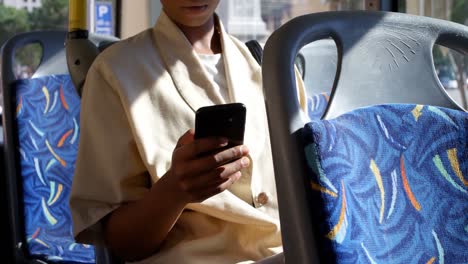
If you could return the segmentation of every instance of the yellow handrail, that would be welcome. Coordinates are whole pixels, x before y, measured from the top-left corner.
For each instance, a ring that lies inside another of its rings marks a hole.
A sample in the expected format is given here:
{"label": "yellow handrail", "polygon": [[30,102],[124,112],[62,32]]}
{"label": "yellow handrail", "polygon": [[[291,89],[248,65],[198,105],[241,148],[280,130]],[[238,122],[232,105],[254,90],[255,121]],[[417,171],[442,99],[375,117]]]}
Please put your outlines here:
{"label": "yellow handrail", "polygon": [[87,30],[87,0],[69,0],[69,32],[80,30]]}

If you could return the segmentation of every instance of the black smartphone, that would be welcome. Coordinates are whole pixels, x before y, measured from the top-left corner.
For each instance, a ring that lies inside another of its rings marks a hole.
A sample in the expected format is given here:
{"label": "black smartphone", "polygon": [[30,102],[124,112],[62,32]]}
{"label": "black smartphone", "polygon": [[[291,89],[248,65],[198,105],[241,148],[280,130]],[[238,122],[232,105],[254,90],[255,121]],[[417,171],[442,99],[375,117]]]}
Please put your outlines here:
{"label": "black smartphone", "polygon": [[196,111],[195,130],[195,139],[207,137],[226,137],[229,141],[227,148],[234,146],[243,144],[246,115],[246,108],[244,104],[240,103],[232,103],[228,104],[224,104],[204,107],[200,108]]}

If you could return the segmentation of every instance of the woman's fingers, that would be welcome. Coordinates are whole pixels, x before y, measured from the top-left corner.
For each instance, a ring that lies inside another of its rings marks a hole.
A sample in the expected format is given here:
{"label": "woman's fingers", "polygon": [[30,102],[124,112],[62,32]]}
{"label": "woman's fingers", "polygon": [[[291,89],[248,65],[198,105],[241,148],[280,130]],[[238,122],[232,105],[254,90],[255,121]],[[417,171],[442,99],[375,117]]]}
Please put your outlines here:
{"label": "woman's fingers", "polygon": [[227,180],[230,177],[245,168],[249,166],[251,160],[247,157],[243,157],[229,163],[223,165],[199,175],[197,178],[192,180],[193,188],[196,189],[203,188],[207,186],[211,186],[213,184],[220,184]]}
{"label": "woman's fingers", "polygon": [[247,157],[243,157],[241,158],[200,174],[185,174],[189,177],[182,177],[179,182],[179,188],[190,197],[190,201],[198,201],[206,199],[205,195],[209,194],[213,195],[222,192],[237,181],[241,176],[241,170],[249,166],[251,160]]}
{"label": "woman's fingers", "polygon": [[[197,158],[201,156],[201,154],[213,152],[228,145],[228,139],[224,138],[214,137],[209,138],[205,138],[194,140],[188,144],[182,145],[176,148],[174,152],[177,159],[184,160],[192,160]],[[181,139],[178,141],[182,141],[182,137]]]}
{"label": "woman's fingers", "polygon": [[232,147],[225,149],[229,141],[225,138],[214,137],[210,138],[204,138],[195,140],[193,130],[189,130],[179,139],[172,157],[172,164],[168,174],[176,189],[186,196],[190,202],[202,201],[227,189],[241,177],[241,170],[250,165],[250,160],[247,156],[249,149],[244,145]]}
{"label": "woman's fingers", "polygon": [[196,197],[193,197],[193,200],[197,202],[201,202],[228,189],[231,185],[238,181],[242,175],[240,171],[238,171],[233,174],[230,175],[220,182],[213,182],[211,185],[205,186],[199,189],[197,189],[196,193]]}
{"label": "woman's fingers", "polygon": [[[203,173],[212,170],[232,161],[239,159],[245,156],[249,153],[249,149],[246,146],[242,145],[234,147],[215,153],[203,156],[191,161],[186,163],[186,169],[195,173]],[[245,162],[249,162],[249,160],[245,161]]]}
{"label": "woman's fingers", "polygon": [[236,146],[222,151],[215,154],[210,157],[206,157],[206,162],[214,162],[214,165],[219,164],[223,164],[246,155],[249,153],[249,149],[244,145],[239,145],[241,146]]}

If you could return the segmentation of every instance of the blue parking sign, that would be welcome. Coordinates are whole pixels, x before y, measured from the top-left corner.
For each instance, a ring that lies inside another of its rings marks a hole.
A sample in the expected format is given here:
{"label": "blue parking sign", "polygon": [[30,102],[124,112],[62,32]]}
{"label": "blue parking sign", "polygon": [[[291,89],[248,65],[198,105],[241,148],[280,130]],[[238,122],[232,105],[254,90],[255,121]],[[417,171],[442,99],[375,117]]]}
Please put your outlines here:
{"label": "blue parking sign", "polygon": [[95,5],[95,33],[100,34],[113,36],[114,34],[113,12],[112,9],[113,7],[111,2],[96,2]]}

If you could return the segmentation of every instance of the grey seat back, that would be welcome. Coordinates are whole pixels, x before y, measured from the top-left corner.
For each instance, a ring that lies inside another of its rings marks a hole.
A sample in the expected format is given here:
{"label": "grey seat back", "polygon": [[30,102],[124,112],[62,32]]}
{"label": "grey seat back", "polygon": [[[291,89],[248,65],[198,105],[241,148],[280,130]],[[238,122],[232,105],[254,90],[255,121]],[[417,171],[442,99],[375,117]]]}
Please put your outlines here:
{"label": "grey seat back", "polygon": [[433,64],[432,49],[435,43],[468,53],[468,28],[462,25],[436,19],[404,14],[380,12],[350,11],[348,12],[328,12],[307,15],[293,19],[274,32],[265,45],[263,65],[263,86],[265,91],[273,154],[285,255],[287,263],[315,263],[317,255],[312,224],[314,219],[308,210],[309,186],[305,172],[305,162],[302,152],[301,129],[309,119],[300,109],[296,94],[293,65],[296,54],[305,45],[313,41],[331,37],[337,43],[338,53],[337,71],[331,95],[331,100],[325,114],[326,120],[356,108],[375,104],[398,103],[426,104],[462,110],[446,93],[437,79]]}

